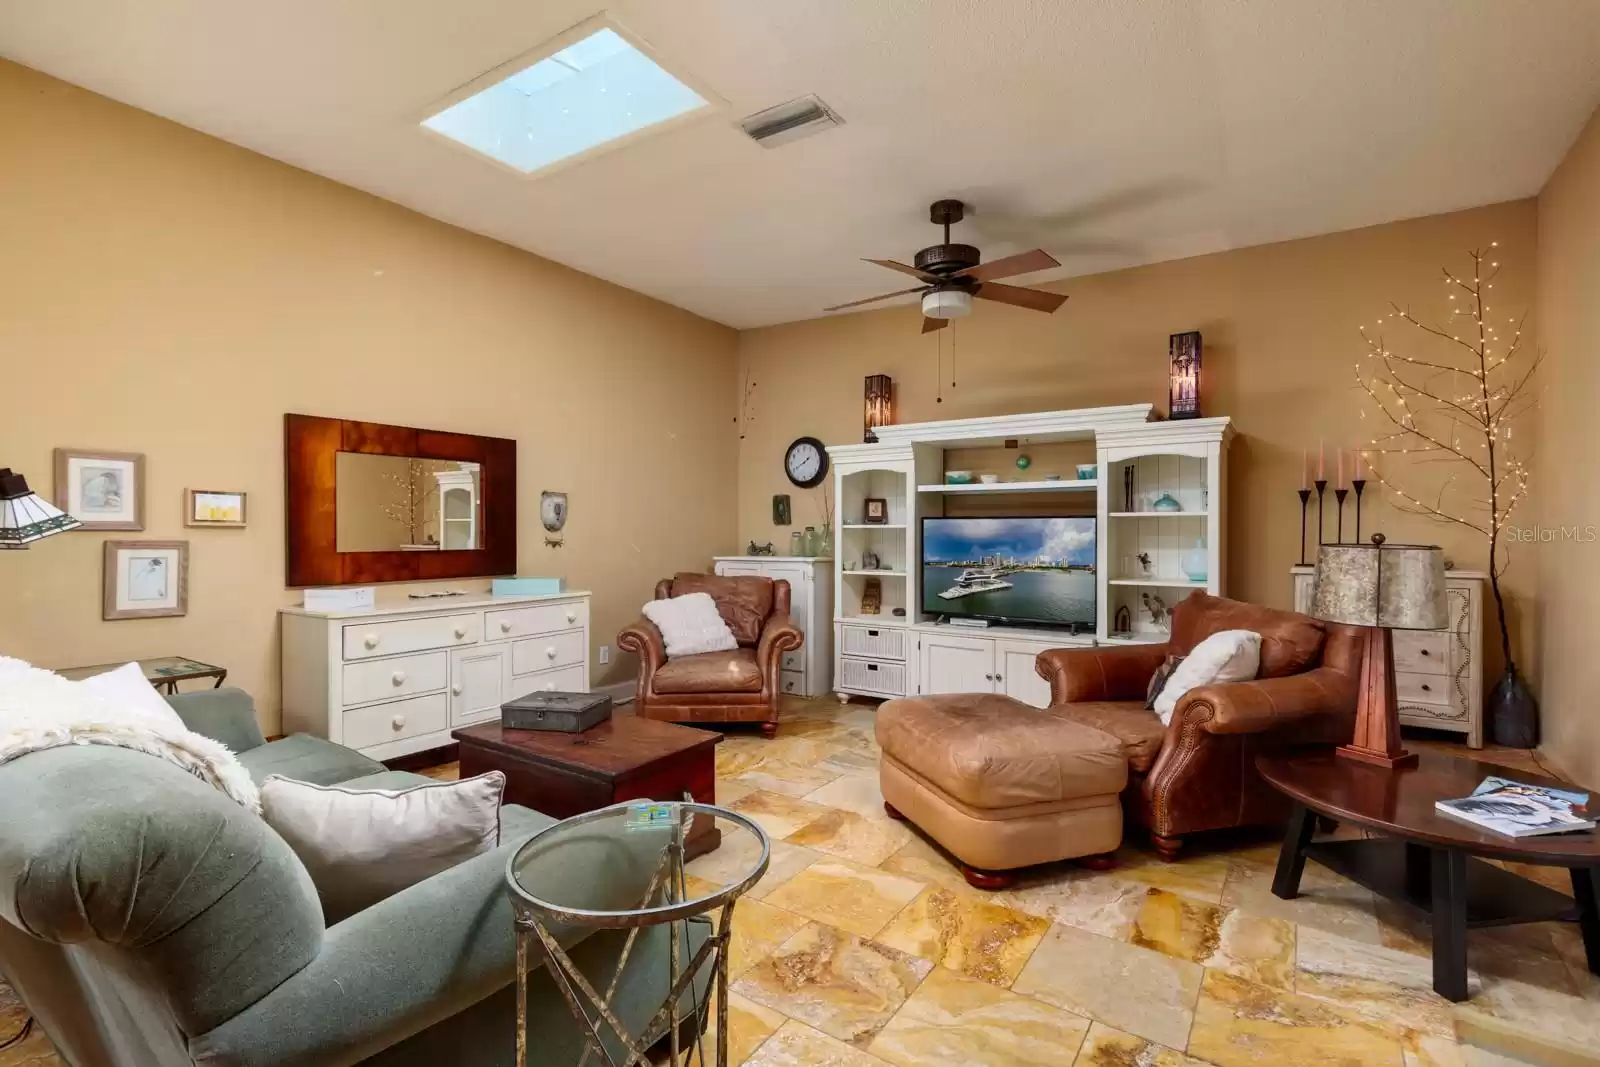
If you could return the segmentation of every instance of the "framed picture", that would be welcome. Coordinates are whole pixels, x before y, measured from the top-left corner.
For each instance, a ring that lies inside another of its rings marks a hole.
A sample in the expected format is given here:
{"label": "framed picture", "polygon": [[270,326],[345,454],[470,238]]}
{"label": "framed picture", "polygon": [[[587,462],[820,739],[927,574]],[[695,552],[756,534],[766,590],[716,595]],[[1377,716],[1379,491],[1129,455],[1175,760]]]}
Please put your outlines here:
{"label": "framed picture", "polygon": [[246,511],[246,492],[233,491],[196,490],[185,490],[185,505],[184,524],[191,527],[243,527],[247,526]]}
{"label": "framed picture", "polygon": [[104,547],[103,594],[103,619],[113,620],[186,615],[187,609],[188,541],[107,540]]}
{"label": "framed picture", "polygon": [[888,519],[887,499],[883,498],[869,498],[864,499],[864,522],[871,524],[886,524]]}
{"label": "framed picture", "polygon": [[135,453],[105,452],[59,448],[54,451],[54,504],[80,521],[83,529],[140,531],[144,529],[144,455]]}

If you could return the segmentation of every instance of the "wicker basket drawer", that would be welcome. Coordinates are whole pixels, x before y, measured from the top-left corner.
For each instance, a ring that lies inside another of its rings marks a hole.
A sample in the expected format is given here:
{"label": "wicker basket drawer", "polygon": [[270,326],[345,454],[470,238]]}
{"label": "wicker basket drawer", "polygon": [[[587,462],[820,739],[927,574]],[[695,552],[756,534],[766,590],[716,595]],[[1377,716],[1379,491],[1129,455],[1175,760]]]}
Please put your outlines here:
{"label": "wicker basket drawer", "polygon": [[838,683],[839,688],[857,692],[886,696],[905,696],[906,667],[904,663],[889,662],[848,658],[841,658]]}
{"label": "wicker basket drawer", "polygon": [[843,624],[841,628],[841,655],[886,660],[905,660],[906,631],[898,628],[881,628]]}

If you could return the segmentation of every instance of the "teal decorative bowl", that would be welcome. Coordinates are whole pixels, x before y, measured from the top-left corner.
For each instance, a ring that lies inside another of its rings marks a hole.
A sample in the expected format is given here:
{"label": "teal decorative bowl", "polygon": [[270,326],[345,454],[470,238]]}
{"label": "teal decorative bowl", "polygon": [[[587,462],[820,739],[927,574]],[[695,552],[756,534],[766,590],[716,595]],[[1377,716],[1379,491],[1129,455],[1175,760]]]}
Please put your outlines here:
{"label": "teal decorative bowl", "polygon": [[1160,512],[1175,512],[1182,511],[1182,504],[1168,493],[1163,493],[1164,494],[1152,504],[1152,510]]}

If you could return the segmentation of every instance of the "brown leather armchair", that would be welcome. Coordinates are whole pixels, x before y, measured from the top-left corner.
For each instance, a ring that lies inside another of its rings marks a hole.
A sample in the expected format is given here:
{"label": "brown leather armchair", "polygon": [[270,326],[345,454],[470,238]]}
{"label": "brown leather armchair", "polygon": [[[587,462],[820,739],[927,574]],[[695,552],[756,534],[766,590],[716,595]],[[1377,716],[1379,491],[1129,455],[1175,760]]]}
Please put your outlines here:
{"label": "brown leather armchair", "polygon": [[[1169,642],[1088,649],[1053,649],[1038,656],[1035,669],[1052,685],[1051,711],[1105,731],[1122,740],[1131,767],[1123,804],[1130,818],[1146,826],[1161,857],[1175,859],[1187,834],[1221,828],[1277,822],[1286,814],[1287,802],[1256,775],[1253,758],[1260,747],[1284,742],[1342,744],[1352,739],[1363,645],[1359,628],[1327,624],[1299,614],[1197,593],[1175,606]],[[1168,726],[1144,705],[1150,678],[1168,654],[1185,655],[1206,636],[1234,628],[1262,634],[1261,668],[1254,681],[1196,687],[1180,699]]]}
{"label": "brown leather armchair", "polygon": [[782,656],[801,647],[804,634],[789,620],[791,590],[788,581],[756,576],[723,576],[679,572],[673,579],[658,582],[655,591],[656,600],[702,592],[710,594],[740,646],[735,650],[668,659],[660,630],[644,617],[619,633],[618,648],[638,654],[641,664],[636,703],[637,713],[648,718],[677,722],[760,722],[763,735],[771,738],[777,732]]}

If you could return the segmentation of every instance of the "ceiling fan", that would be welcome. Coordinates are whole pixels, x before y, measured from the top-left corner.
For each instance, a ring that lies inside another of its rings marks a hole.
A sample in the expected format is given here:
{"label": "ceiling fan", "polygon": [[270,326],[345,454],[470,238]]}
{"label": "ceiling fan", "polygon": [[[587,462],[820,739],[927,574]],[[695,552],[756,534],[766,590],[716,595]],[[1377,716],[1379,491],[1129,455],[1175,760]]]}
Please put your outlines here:
{"label": "ceiling fan", "polygon": [[913,266],[893,260],[873,259],[864,260],[919,278],[919,286],[830,307],[826,311],[841,310],[913,293],[922,293],[923,334],[944,328],[950,319],[970,314],[973,298],[992,300],[1046,313],[1054,312],[1068,299],[1065,295],[1019,286],[1000,284],[996,279],[1057,267],[1060,263],[1040,248],[983,264],[977,246],[950,243],[950,226],[963,220],[965,209],[961,200],[946,199],[934,202],[930,208],[930,221],[944,228],[944,242],[916,252]]}

